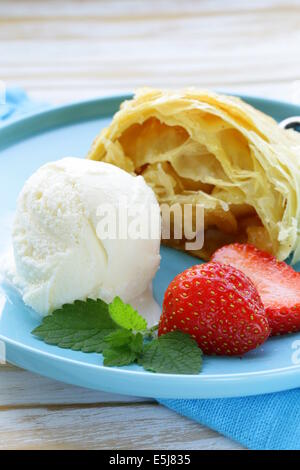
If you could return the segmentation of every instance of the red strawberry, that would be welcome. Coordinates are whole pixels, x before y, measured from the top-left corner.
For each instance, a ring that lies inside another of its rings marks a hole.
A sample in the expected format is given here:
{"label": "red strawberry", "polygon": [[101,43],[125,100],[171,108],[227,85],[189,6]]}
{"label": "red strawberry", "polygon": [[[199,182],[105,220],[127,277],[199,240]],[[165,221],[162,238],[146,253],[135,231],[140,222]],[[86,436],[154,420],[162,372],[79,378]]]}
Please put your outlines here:
{"label": "red strawberry", "polygon": [[300,331],[300,273],[296,272],[288,265],[284,262],[279,262],[276,258],[269,254],[258,249],[251,245],[234,243],[230,245],[225,246],[216,251],[212,258],[213,261],[229,264],[241,270],[252,280],[258,291],[265,307],[266,313],[273,335],[283,334]]}
{"label": "red strawberry", "polygon": [[193,266],[175,277],[168,287],[165,294],[162,314],[160,320],[158,334],[160,335],[177,329],[189,333],[198,343],[205,354],[230,355],[241,355],[261,345],[269,336],[270,330],[262,302],[253,284],[243,273],[231,266],[212,262],[204,264]]}

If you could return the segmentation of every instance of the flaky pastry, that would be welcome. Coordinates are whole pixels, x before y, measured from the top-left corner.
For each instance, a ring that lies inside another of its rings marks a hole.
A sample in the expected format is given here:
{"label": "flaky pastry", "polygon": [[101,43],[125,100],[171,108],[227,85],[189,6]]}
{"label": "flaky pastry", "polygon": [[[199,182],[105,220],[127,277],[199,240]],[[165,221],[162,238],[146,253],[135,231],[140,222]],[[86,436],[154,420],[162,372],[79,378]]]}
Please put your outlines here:
{"label": "flaky pastry", "polygon": [[[87,158],[111,163],[131,173],[142,175],[154,191],[160,204],[201,204],[205,209],[205,235],[203,248],[192,254],[207,259],[216,248],[235,241],[251,243],[276,255],[281,261],[293,253],[293,262],[300,260],[299,216],[300,202],[300,136],[294,131],[281,129],[274,120],[236,97],[222,95],[202,90],[188,89],[180,91],[168,91],[152,89],[140,89],[132,100],[125,101],[107,128],[103,130],[95,140]],[[174,247],[184,249],[184,240],[170,240],[164,242]]]}

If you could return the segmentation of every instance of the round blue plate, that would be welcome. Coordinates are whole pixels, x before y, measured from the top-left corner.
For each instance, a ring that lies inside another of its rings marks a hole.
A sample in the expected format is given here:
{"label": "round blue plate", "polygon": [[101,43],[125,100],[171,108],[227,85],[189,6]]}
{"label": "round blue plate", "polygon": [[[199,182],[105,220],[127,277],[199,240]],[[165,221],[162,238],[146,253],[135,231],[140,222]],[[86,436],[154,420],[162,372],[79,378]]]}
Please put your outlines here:
{"label": "round blue plate", "polygon": [[[203,372],[198,375],[171,375],[150,373],[145,371],[137,365],[119,368],[110,368],[102,366],[102,356],[98,354],[87,354],[62,349],[45,344],[31,335],[31,331],[38,325],[39,321],[35,314],[24,305],[20,297],[7,286],[2,285],[0,293],[0,338],[5,344],[7,361],[34,372],[62,381],[90,388],[138,396],[164,398],[208,398],[240,396],[272,392],[300,387],[300,334],[270,339],[263,347],[240,358],[204,357]],[[123,100],[129,96],[119,96],[82,102],[56,108],[14,121],[0,129],[0,253],[9,246],[10,238],[9,229],[16,203],[17,196],[27,178],[40,166],[46,162],[68,156],[85,157],[92,141],[102,127],[107,125]],[[161,304],[165,289],[176,274],[200,261],[192,257],[163,247],[161,266],[154,281],[154,295]],[[242,97],[247,101],[279,120],[294,115],[300,115],[300,108],[289,104],[256,98]]]}

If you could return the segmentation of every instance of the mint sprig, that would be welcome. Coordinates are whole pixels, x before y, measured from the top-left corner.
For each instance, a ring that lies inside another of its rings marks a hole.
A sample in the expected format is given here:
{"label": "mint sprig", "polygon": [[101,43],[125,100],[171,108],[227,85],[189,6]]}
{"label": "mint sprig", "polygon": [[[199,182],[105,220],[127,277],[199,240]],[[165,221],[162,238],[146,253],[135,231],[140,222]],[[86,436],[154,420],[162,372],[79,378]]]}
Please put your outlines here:
{"label": "mint sprig", "polygon": [[104,359],[103,364],[106,366],[114,366],[127,365],[137,361],[142,354],[143,348],[143,335],[140,333],[133,334],[130,330],[122,330],[120,329],[108,335],[105,340],[108,345],[108,347],[104,349],[103,354]]}
{"label": "mint sprig", "polygon": [[195,340],[194,340],[187,334],[180,331],[173,331],[165,334],[147,344],[144,349],[143,354],[140,359],[139,362],[146,370],[163,373],[186,374],[197,374],[200,372],[202,365],[202,354]]}
{"label": "mint sprig", "polygon": [[180,331],[170,332],[159,337],[156,336],[157,326],[147,329],[147,322],[133,307],[123,301],[117,296],[109,305],[101,300],[76,301],[72,304],[67,304],[43,319],[42,323],[32,333],[47,343],[61,347],[79,351],[88,352],[103,353],[103,365],[108,366],[123,366],[135,363],[142,365],[145,369],[153,372],[181,374],[197,374],[201,371],[202,359],[202,353],[194,339],[187,334]]}
{"label": "mint sprig", "polygon": [[138,357],[136,353],[126,346],[119,346],[121,347],[109,348],[105,349],[103,353],[103,359],[104,357],[103,364],[106,366],[122,366],[129,365],[135,362]]}
{"label": "mint sprig", "polygon": [[104,301],[88,299],[85,301],[76,300],[73,304],[67,304],[44,318],[40,326],[34,329],[32,334],[38,337],[48,344],[55,345],[63,348],[86,352],[87,353],[92,352],[101,353],[106,346],[105,338],[111,333],[118,328],[118,327],[112,319],[109,313],[108,306]]}
{"label": "mint sprig", "polygon": [[112,303],[109,304],[109,312],[113,320],[121,327],[129,330],[142,331],[146,330],[147,326],[146,320],[129,304],[125,304],[119,297],[115,297]]}

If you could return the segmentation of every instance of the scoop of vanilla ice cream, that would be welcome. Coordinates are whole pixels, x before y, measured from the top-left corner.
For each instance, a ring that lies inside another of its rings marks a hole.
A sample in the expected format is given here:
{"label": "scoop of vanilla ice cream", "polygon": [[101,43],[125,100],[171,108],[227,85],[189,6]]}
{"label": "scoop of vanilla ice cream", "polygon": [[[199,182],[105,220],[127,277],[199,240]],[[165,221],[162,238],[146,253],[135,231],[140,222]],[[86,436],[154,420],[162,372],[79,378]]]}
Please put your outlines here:
{"label": "scoop of vanilla ice cream", "polygon": [[[15,263],[13,282],[20,288],[25,303],[44,316],[64,304],[72,302],[77,299],[100,298],[108,302],[118,295],[126,302],[142,294],[148,287],[159,265],[160,229],[159,207],[153,192],[141,176],[133,176],[110,164],[69,157],[44,165],[27,180],[19,196],[13,230],[13,246]],[[113,237],[100,239],[98,235],[99,208],[108,207],[116,207],[116,221],[121,207],[133,208],[137,204],[143,207],[143,213],[151,215],[152,235],[143,239]]]}

